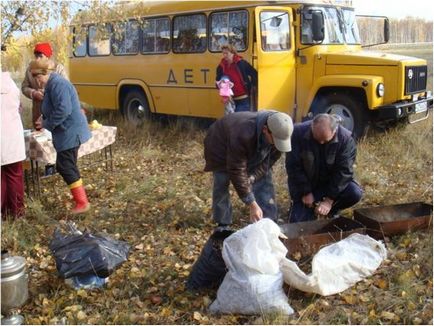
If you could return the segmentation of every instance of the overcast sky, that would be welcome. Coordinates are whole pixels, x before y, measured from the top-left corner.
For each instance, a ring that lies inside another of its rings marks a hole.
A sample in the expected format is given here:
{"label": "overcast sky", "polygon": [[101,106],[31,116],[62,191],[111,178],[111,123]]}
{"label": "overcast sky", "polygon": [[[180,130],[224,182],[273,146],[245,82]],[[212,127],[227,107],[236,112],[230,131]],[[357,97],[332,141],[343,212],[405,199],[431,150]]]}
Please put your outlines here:
{"label": "overcast sky", "polygon": [[427,20],[433,20],[434,12],[434,1],[430,0],[353,0],[353,5],[355,8],[357,14],[383,15],[392,18],[403,18],[407,16],[411,16],[423,18]]}

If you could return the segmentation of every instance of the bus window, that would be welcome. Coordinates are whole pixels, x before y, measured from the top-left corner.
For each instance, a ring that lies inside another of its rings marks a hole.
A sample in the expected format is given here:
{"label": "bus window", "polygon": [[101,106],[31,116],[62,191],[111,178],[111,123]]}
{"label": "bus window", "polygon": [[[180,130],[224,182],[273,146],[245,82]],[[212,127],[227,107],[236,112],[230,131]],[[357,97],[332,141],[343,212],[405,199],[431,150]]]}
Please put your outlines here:
{"label": "bus window", "polygon": [[287,13],[285,12],[269,11],[271,12],[261,12],[260,16],[261,24],[262,48],[265,51],[275,51],[290,50],[290,39],[289,18]]}
{"label": "bus window", "polygon": [[93,56],[108,55],[110,54],[110,47],[111,25],[93,25],[89,27],[89,55]]}
{"label": "bus window", "polygon": [[173,51],[176,53],[187,53],[204,52],[206,49],[207,40],[206,42],[206,16],[202,14],[195,14],[197,15],[182,16],[178,16],[174,18],[173,25]]}
{"label": "bus window", "polygon": [[73,32],[73,53],[75,57],[83,57],[86,55],[87,49],[86,34],[87,36],[87,29],[84,25],[80,28],[74,27]]}
{"label": "bus window", "polygon": [[247,47],[247,30],[248,18],[246,11],[237,11],[235,12],[225,12],[213,13],[210,17],[211,21],[210,34],[210,42],[209,47],[211,52],[221,52],[221,46],[225,44],[233,44],[238,51],[245,51]]}
{"label": "bus window", "polygon": [[143,25],[143,36],[142,53],[168,53],[170,49],[170,22],[168,18],[159,18],[157,19],[148,19],[144,20]]}
{"label": "bus window", "polygon": [[132,21],[115,23],[112,41],[112,50],[113,54],[117,55],[124,54],[137,54],[139,46],[139,31],[140,31],[138,22],[135,20],[130,20]]}

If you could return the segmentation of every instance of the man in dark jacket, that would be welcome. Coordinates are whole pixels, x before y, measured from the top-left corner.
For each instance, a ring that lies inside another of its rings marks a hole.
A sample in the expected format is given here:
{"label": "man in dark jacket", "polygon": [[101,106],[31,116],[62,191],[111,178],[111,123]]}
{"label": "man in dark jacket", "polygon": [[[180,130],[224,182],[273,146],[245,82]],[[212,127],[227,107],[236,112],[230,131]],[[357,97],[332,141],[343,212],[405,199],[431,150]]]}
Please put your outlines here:
{"label": "man in dark jacket", "polygon": [[291,118],[286,114],[274,111],[261,111],[259,112],[242,112],[228,115],[216,121],[210,128],[204,141],[204,151],[206,163],[205,171],[213,171],[213,202],[212,207],[214,220],[221,226],[232,224],[232,208],[230,200],[229,187],[231,181],[239,197],[250,209],[250,222],[257,221],[266,216],[277,222],[277,210],[271,168],[283,152],[289,152],[291,148],[291,137],[293,126]]}
{"label": "man in dark jacket", "polygon": [[288,184],[292,202],[290,214],[290,222],[300,222],[314,219],[315,215],[329,216],[333,217],[342,209],[348,208],[360,201],[362,194],[362,189],[353,179],[353,165],[356,158],[356,144],[349,131],[340,125],[333,116],[326,114],[319,114],[312,120],[295,125],[292,140],[292,152],[286,155],[286,168],[288,176]]}

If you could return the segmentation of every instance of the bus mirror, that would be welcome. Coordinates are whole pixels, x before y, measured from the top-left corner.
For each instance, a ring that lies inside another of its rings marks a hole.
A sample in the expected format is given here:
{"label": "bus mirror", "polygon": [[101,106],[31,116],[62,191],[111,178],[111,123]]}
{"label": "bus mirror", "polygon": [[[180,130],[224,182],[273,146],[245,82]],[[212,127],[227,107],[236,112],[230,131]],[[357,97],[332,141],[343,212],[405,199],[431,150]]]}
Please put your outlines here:
{"label": "bus mirror", "polygon": [[324,19],[323,15],[321,11],[312,11],[312,37],[314,42],[322,42],[324,39]]}
{"label": "bus mirror", "polygon": [[387,18],[385,18],[384,23],[384,42],[387,43],[388,43],[388,42],[390,38],[390,28],[389,19]]}

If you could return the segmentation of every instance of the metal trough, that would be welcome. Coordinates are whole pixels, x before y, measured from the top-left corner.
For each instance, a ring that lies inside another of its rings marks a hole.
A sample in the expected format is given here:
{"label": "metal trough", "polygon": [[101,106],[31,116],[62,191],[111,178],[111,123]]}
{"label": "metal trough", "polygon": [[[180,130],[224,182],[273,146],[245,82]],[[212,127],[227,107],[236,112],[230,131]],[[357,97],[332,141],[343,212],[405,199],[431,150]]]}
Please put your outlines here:
{"label": "metal trough", "polygon": [[354,233],[366,234],[366,227],[357,221],[343,217],[339,217],[335,219],[319,220],[304,222],[285,224],[280,226],[282,233],[286,235],[289,238],[282,240],[284,244],[287,248],[289,257],[297,253],[301,253],[301,257],[309,256],[317,252],[322,246],[339,241]]}
{"label": "metal trough", "polygon": [[432,224],[432,214],[433,206],[422,202],[415,202],[413,203],[402,204],[356,209],[353,211],[354,219],[366,226],[367,230],[367,234],[377,239],[381,239],[385,236],[391,236],[406,233],[406,232],[425,228],[427,228]]}

